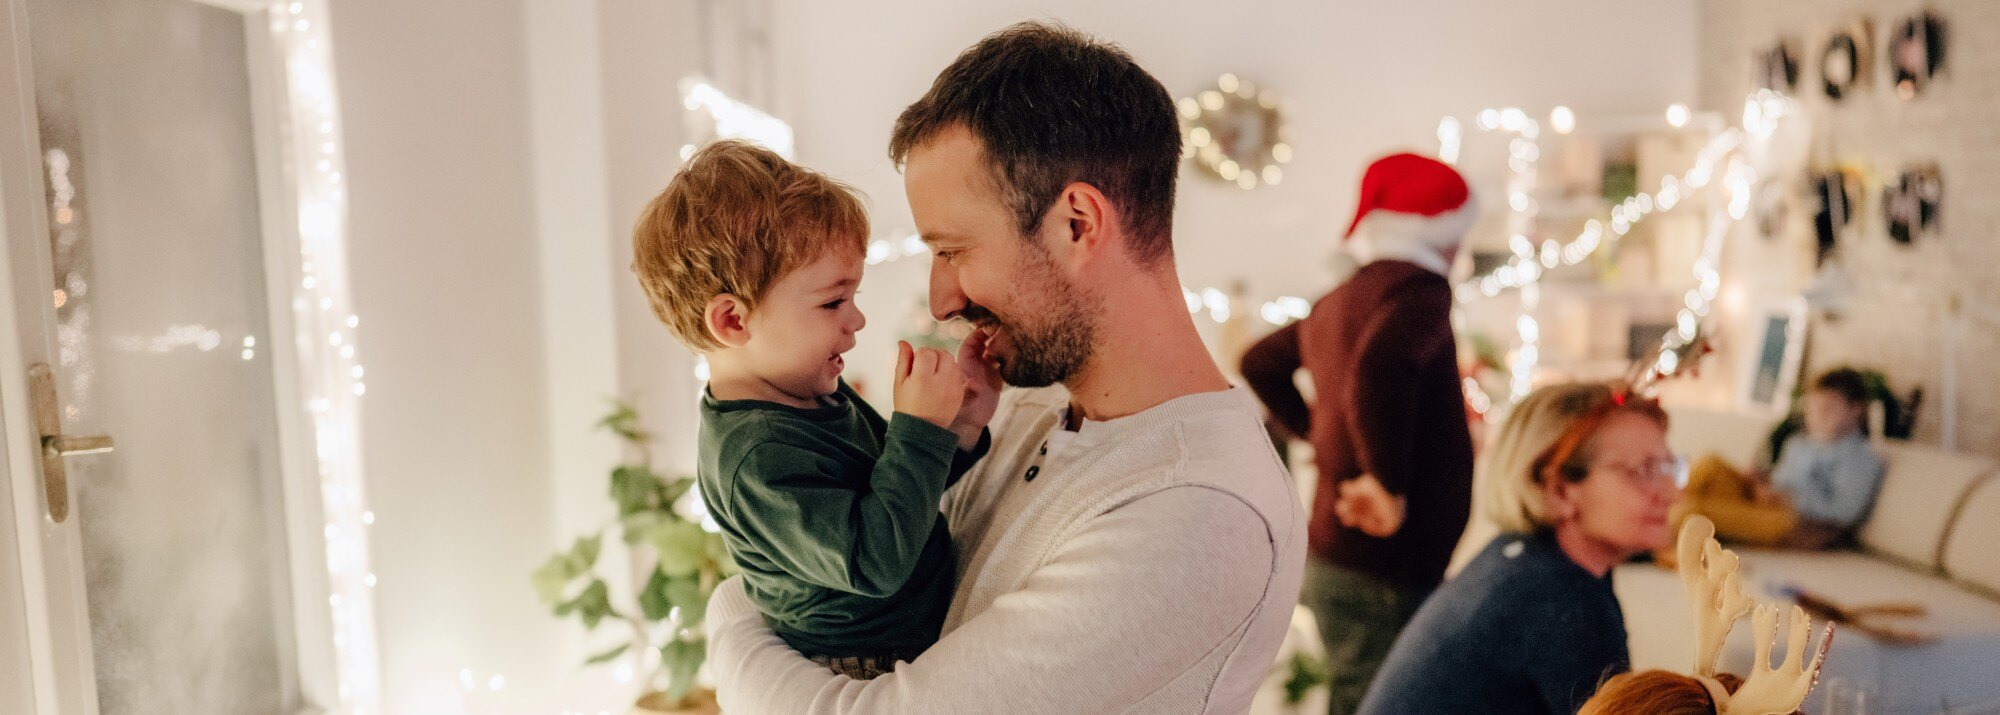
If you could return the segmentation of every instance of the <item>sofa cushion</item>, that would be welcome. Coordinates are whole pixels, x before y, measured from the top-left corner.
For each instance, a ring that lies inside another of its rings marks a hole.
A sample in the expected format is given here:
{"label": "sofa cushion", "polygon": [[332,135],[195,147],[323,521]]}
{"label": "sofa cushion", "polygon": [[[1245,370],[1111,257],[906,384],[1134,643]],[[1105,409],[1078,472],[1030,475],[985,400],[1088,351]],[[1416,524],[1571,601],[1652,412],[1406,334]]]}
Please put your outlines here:
{"label": "sofa cushion", "polygon": [[[1851,606],[1900,600],[1922,603],[1928,614],[1907,624],[1939,634],[1937,641],[1916,647],[1891,646],[1851,630],[1839,632],[1823,673],[1824,679],[1837,678],[1875,688],[1884,713],[1935,713],[1942,702],[1962,706],[2000,701],[2000,680],[1993,677],[1992,664],[2000,661],[2000,600],[1856,551],[1813,553],[1740,550],[1747,590],[1759,599],[1782,600],[1785,587],[1798,587]],[[1635,669],[1665,668],[1683,672],[1691,665],[1694,642],[1682,586],[1674,575],[1652,565],[1621,566],[1613,578],[1626,618]],[[1751,663],[1753,631],[1747,617],[1733,629],[1720,666],[1742,675]],[[1803,711],[1823,713],[1823,687]]]}
{"label": "sofa cushion", "polygon": [[1947,536],[1943,556],[1943,568],[1954,578],[2000,594],[2000,547],[2000,478],[1989,478],[1975,487],[1960,509]]}
{"label": "sofa cushion", "polygon": [[1777,419],[1771,415],[1669,406],[1669,447],[1693,462],[1711,454],[1718,455],[1740,470],[1753,468],[1767,449],[1766,444]]}
{"label": "sofa cushion", "polygon": [[1904,443],[1891,442],[1878,445],[1886,465],[1885,475],[1870,515],[1859,532],[1859,542],[1869,550],[1926,569],[1939,569],[1944,538],[1955,511],[1972,484],[1994,472],[1994,463],[1984,458],[1943,452],[1933,448]]}

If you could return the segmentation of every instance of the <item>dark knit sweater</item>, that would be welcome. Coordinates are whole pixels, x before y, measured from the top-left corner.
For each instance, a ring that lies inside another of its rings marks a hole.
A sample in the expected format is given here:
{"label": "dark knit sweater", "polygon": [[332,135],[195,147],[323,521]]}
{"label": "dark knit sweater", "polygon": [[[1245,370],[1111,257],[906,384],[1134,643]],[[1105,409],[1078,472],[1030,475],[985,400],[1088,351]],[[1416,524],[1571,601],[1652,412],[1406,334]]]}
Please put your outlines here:
{"label": "dark knit sweater", "polygon": [[1597,577],[1571,561],[1548,532],[1529,535],[1504,534],[1494,540],[1454,579],[1430,596],[1397,638],[1359,711],[1363,715],[1391,715],[1407,713],[1478,713],[1536,715],[1565,715],[1576,712],[1606,678],[1630,670],[1628,637],[1610,576]]}
{"label": "dark knit sweater", "polygon": [[[1310,553],[1333,564],[1379,577],[1392,584],[1421,589],[1437,586],[1469,515],[1473,459],[1450,320],[1452,292],[1447,278],[1409,262],[1385,260],[1363,266],[1351,279],[1318,301],[1307,318],[1277,331],[1251,348],[1243,359],[1242,374],[1281,425],[1314,444],[1319,480],[1309,525]],[[1378,539],[1341,524],[1333,512],[1339,483],[1372,473],[1390,493],[1406,497],[1408,514],[1398,533]],[[1301,366],[1309,372],[1316,393],[1310,406],[1302,396],[1293,378]]]}

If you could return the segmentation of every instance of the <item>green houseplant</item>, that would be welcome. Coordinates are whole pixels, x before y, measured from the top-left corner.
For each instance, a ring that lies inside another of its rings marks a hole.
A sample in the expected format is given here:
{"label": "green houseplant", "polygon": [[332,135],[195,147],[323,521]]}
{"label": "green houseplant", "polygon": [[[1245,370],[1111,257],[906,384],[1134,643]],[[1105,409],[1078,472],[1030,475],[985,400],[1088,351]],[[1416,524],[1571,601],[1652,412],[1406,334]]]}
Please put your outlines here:
{"label": "green houseplant", "polygon": [[[695,677],[707,654],[702,626],[709,597],[716,584],[735,571],[721,538],[673,508],[678,500],[693,499],[694,478],[686,476],[665,477],[651,469],[650,436],[640,429],[638,415],[630,405],[618,402],[598,426],[617,434],[637,460],[614,467],[609,476],[609,495],[616,505],[616,516],[595,530],[576,538],[568,549],[555,553],[530,576],[538,597],[561,619],[576,618],[589,633],[608,620],[630,627],[614,646],[588,657],[586,665],[606,663],[631,653],[637,654],[643,691],[634,711],[697,711],[713,705],[712,694],[696,687]],[[631,549],[638,592],[620,602],[637,606],[614,606],[609,586],[596,569],[604,537],[614,532]],[[658,652],[657,667],[647,667],[650,651]]]}

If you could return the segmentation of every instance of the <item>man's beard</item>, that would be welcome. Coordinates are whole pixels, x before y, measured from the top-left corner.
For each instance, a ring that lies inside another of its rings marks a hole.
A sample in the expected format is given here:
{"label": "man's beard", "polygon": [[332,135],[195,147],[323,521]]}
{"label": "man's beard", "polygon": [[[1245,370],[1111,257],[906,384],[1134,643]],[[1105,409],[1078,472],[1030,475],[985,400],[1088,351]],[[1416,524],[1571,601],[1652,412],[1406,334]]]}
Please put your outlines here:
{"label": "man's beard", "polygon": [[1005,383],[1019,387],[1043,387],[1069,380],[1083,368],[1093,354],[1099,302],[1062,275],[1045,251],[1032,246],[1024,255],[1022,268],[1018,273],[1019,294],[1028,299],[1020,309],[1024,315],[1018,320],[1004,321],[984,307],[971,302],[959,313],[961,317],[980,327],[999,329],[1005,333],[1013,353],[1000,363],[1000,375]]}

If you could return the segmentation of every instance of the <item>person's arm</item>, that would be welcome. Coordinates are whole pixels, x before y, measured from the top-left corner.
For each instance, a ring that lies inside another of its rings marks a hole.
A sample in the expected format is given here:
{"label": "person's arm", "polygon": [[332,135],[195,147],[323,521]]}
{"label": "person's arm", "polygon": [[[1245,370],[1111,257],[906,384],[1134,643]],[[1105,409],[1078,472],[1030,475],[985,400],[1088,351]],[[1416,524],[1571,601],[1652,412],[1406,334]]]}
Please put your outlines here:
{"label": "person's arm", "polygon": [[940,516],[939,507],[958,438],[948,430],[917,418],[897,413],[889,422],[881,453],[869,477],[868,489],[858,491],[838,477],[829,461],[813,449],[774,434],[778,438],[752,448],[735,472],[729,497],[737,503],[733,512],[741,536],[752,541],[752,547],[792,576],[823,587],[874,597],[886,597],[900,589],[915,567]]}
{"label": "person's arm", "polygon": [[1409,286],[1392,294],[1364,338],[1359,356],[1357,374],[1352,377],[1353,425],[1359,465],[1364,473],[1372,475],[1391,496],[1406,495],[1411,479],[1416,446],[1422,440],[1416,433],[1417,402],[1412,399],[1412,390],[1426,366],[1456,357],[1447,353],[1453,344],[1449,318],[1451,296],[1448,287],[1430,290],[1428,285]]}
{"label": "person's arm", "polygon": [[981,429],[976,442],[969,450],[963,448],[955,450],[947,475],[946,485],[947,489],[955,484],[990,451],[992,442],[990,430]]}
{"label": "person's arm", "polygon": [[1310,410],[1296,384],[1295,375],[1302,362],[1299,352],[1300,321],[1280,328],[1248,348],[1241,361],[1240,371],[1251,390],[1264,404],[1277,423],[1296,438],[1310,439]]}
{"label": "person's arm", "polygon": [[1276,565],[1268,528],[1256,512],[1230,495],[1206,488],[1184,486],[1145,496],[1099,517],[1064,545],[1016,591],[999,596],[989,608],[948,634],[918,658],[870,681],[835,675],[803,658],[768,630],[734,578],[717,588],[708,612],[709,650],[723,707],[729,712],[782,713],[1023,712],[1111,712],[1133,705],[1232,640],[1262,608],[1292,608],[1293,594],[1266,596]]}

